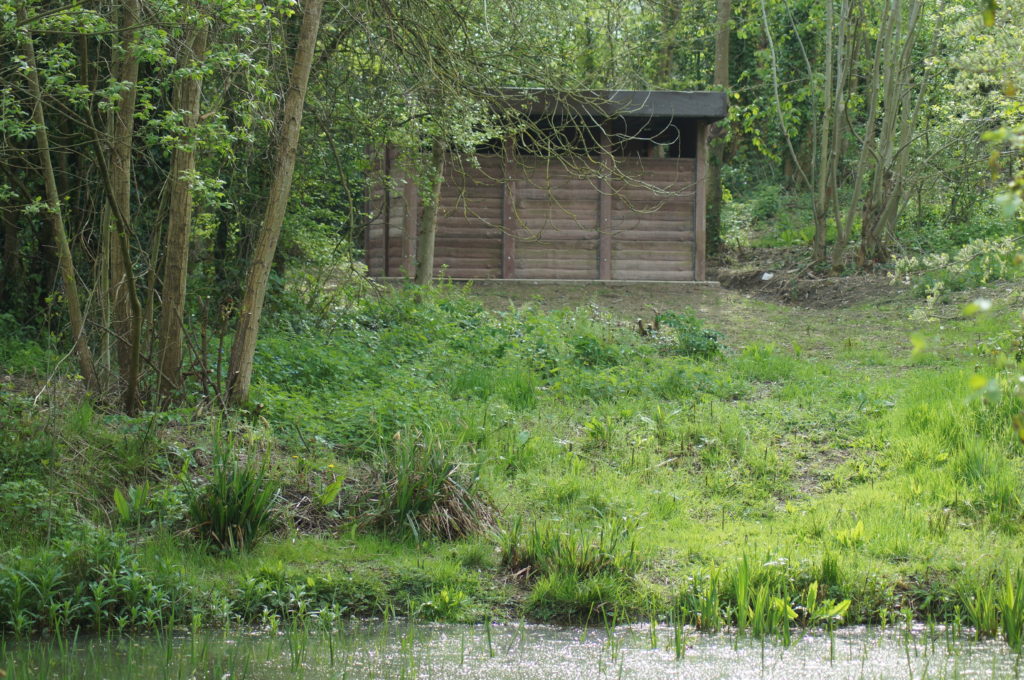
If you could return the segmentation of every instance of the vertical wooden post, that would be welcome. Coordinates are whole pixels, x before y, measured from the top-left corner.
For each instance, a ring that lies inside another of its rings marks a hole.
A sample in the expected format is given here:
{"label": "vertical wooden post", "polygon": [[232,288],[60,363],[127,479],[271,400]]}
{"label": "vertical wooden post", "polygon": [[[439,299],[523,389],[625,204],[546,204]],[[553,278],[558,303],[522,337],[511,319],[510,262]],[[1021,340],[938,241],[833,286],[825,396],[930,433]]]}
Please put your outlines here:
{"label": "vertical wooden post", "polygon": [[703,121],[697,121],[697,135],[695,167],[695,189],[694,212],[695,241],[694,250],[694,280],[701,281],[706,280],[706,200],[707,150],[707,124]]}
{"label": "vertical wooden post", "polygon": [[610,176],[612,168],[612,159],[609,134],[603,126],[600,133],[600,174],[598,184],[598,230],[599,234],[598,255],[598,278],[602,280],[610,280],[612,276],[612,243],[611,220],[611,199]]}
{"label": "vertical wooden post", "polygon": [[403,199],[404,205],[402,238],[403,254],[403,264],[404,276],[412,278],[415,274],[418,227],[418,215],[419,209],[418,190],[416,184],[406,175],[403,190]]}
{"label": "vertical wooden post", "polygon": [[391,178],[393,162],[395,151],[393,146],[389,143],[385,146],[383,189],[383,199],[384,201],[382,213],[383,219],[383,274],[386,278],[391,275],[390,259],[391,199],[391,192],[389,184]]}
{"label": "vertical wooden post", "polygon": [[503,187],[502,210],[502,258],[501,275],[503,279],[510,279],[515,278],[516,233],[515,207],[516,193],[516,187],[512,172],[512,165],[514,161],[514,141],[511,137],[504,141],[502,160]]}

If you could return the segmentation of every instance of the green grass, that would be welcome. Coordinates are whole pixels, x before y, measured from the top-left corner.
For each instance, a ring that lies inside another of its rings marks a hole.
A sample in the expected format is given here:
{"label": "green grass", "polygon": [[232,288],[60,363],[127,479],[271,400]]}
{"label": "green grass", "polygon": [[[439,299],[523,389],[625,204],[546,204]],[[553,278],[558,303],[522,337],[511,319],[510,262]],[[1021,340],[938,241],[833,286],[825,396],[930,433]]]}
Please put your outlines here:
{"label": "green grass", "polygon": [[[271,329],[259,346],[251,412],[206,421],[181,412],[124,419],[68,395],[34,403],[29,391],[9,390],[0,395],[0,432],[6,447],[0,483],[0,550],[0,628],[17,633],[73,626],[102,629],[144,627],[167,619],[264,623],[331,608],[353,614],[416,613],[429,618],[466,621],[520,615],[560,621],[612,616],[617,620],[672,616],[711,631],[732,624],[758,635],[781,635],[794,624],[834,622],[827,612],[849,600],[842,622],[889,621],[897,610],[949,623],[969,614],[981,632],[1005,635],[1002,622],[1016,620],[1017,591],[985,590],[1002,565],[1024,565],[1021,442],[1011,424],[1024,405],[1010,389],[986,402],[969,387],[972,373],[998,374],[996,365],[970,350],[1013,329],[1010,316],[914,323],[899,304],[819,311],[774,306],[723,292],[696,313],[680,305],[659,332],[641,338],[632,313],[591,306],[546,310],[534,305],[488,308],[474,294],[442,287],[381,294],[342,314],[332,333],[306,337]],[[261,465],[244,498],[273,500],[275,531],[247,551],[212,555],[187,530],[203,523],[187,510],[215,466],[228,430],[234,457]],[[909,335],[917,330],[929,339],[924,354],[912,355]]]}

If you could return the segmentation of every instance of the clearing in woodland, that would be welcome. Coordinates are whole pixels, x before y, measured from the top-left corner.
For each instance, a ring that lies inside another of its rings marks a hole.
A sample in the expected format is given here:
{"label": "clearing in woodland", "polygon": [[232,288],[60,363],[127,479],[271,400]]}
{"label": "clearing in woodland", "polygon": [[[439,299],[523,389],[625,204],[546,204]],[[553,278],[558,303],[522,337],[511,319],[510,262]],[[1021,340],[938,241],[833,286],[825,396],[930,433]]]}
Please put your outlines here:
{"label": "clearing in woodland", "polygon": [[[729,289],[700,286],[500,283],[376,290],[344,300],[326,324],[299,326],[281,317],[258,345],[251,406],[236,417],[195,409],[125,418],[82,401],[75,376],[58,374],[37,400],[34,395],[55,366],[45,349],[24,340],[4,347],[3,429],[7,451],[1,524],[22,529],[0,535],[14,577],[0,579],[2,619],[25,630],[69,627],[145,626],[169,615],[199,614],[203,621],[258,622],[334,607],[349,614],[403,613],[455,621],[507,616],[564,621],[672,616],[711,629],[730,623],[743,627],[761,603],[783,602],[804,624],[814,618],[807,602],[834,602],[848,623],[887,620],[896,612],[969,623],[973,604],[996,592],[1023,558],[1020,443],[1012,423],[1021,409],[1007,361],[1019,343],[1020,291],[1009,284],[972,292],[911,319],[921,300],[881,279],[857,278]],[[961,307],[978,296],[992,300],[992,311],[965,318]],[[92,608],[88,592],[105,588],[107,604]],[[218,506],[238,511],[233,520],[215,514]]]}

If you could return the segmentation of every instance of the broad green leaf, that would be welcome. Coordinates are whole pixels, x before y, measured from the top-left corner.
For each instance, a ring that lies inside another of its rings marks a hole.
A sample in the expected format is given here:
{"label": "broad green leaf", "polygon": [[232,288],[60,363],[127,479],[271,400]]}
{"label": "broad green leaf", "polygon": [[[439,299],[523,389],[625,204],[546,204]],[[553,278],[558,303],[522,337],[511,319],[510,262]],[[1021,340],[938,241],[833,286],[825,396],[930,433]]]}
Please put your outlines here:
{"label": "broad green leaf", "polygon": [[113,496],[113,500],[118,514],[123,521],[127,522],[130,517],[130,510],[126,499],[120,489],[115,489]]}
{"label": "broad green leaf", "polygon": [[318,497],[318,499],[323,506],[332,504],[336,499],[342,487],[344,479],[338,477],[334,482],[327,486],[324,490]]}

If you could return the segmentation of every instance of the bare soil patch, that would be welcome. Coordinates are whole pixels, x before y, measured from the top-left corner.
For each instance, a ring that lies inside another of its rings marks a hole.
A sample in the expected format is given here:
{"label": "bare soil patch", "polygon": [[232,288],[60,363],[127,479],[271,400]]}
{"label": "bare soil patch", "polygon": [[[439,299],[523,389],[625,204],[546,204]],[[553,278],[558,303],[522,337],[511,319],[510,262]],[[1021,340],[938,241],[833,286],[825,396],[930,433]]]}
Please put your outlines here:
{"label": "bare soil patch", "polygon": [[875,303],[907,299],[909,292],[905,287],[892,284],[885,275],[867,274],[821,277],[806,273],[754,269],[736,270],[723,269],[718,271],[718,278],[722,286],[728,289],[746,292],[759,299],[814,309],[838,309]]}

